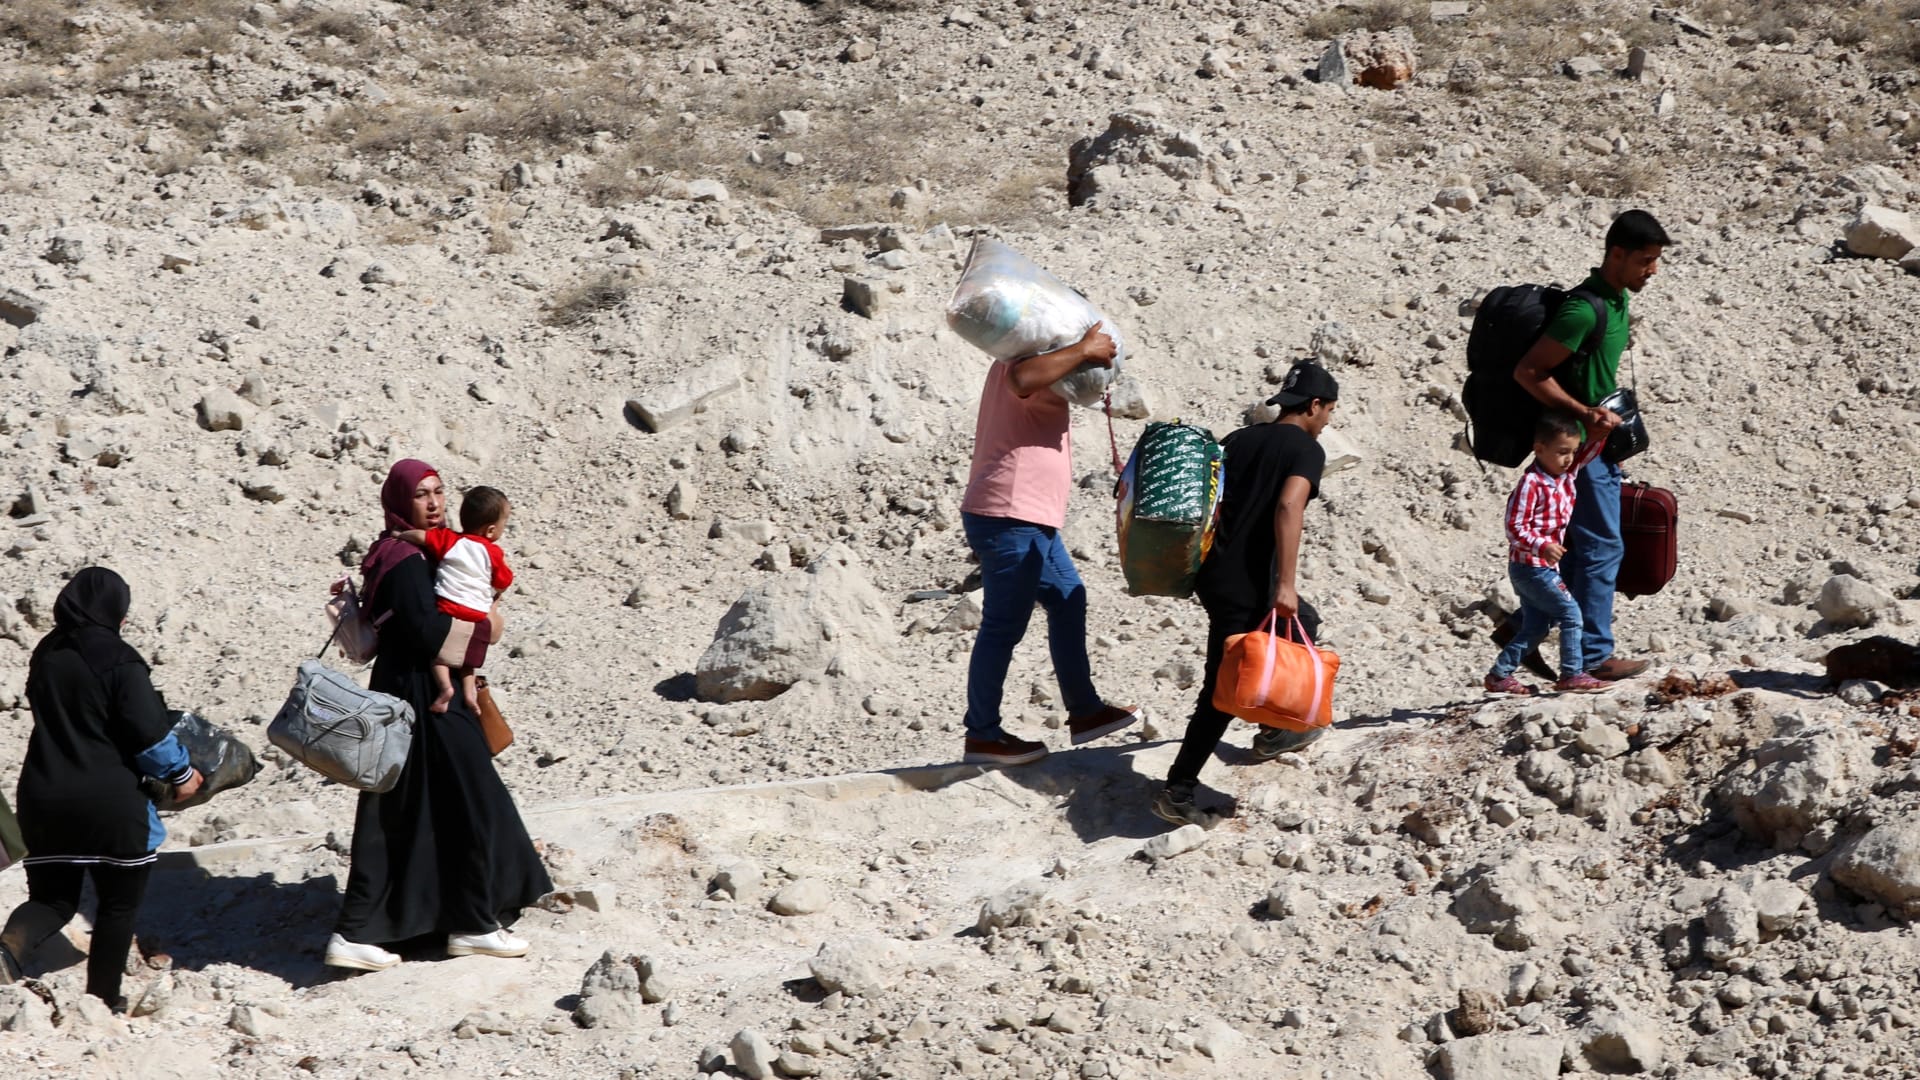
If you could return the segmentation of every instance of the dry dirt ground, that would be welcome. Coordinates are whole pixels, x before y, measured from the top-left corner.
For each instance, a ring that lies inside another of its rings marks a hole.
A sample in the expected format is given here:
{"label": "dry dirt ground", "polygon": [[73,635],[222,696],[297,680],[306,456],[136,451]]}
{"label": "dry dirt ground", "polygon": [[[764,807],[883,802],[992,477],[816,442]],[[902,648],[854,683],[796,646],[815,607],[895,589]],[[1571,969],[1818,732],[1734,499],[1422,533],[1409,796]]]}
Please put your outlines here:
{"label": "dry dirt ground", "polygon": [[[1863,206],[1914,207],[1920,14],[1905,3],[1370,3],[524,0],[9,2],[0,13],[0,509],[0,783],[26,748],[25,667],[66,573],[101,561],[134,583],[131,637],[170,699],[240,733],[267,761],[255,782],[177,818],[141,927],[150,1015],[112,1020],[80,998],[84,922],[35,961],[40,990],[0,990],[0,1060],[36,1074],[694,1076],[721,1046],[726,1067],[753,1076],[763,1038],[783,1075],[1037,1077],[1806,1076],[1912,1076],[1917,907],[1915,739],[1897,691],[1863,684],[1835,697],[1819,658],[1869,633],[1912,634],[1920,390],[1908,359],[1920,283],[1893,259],[1854,257],[1842,239]],[[1239,811],[1187,851],[1145,809],[1181,731],[1206,630],[1197,605],[1125,596],[1115,553],[1106,420],[1079,410],[1068,538],[1089,586],[1098,684],[1154,712],[1149,729],[1071,752],[1037,631],[1009,677],[1008,725],[1060,748],[1046,764],[994,774],[958,767],[972,567],[957,524],[983,359],[945,327],[943,307],[972,234],[998,235],[1090,294],[1130,335],[1130,417],[1113,421],[1123,454],[1148,416],[1238,427],[1294,358],[1318,355],[1343,384],[1335,428],[1362,460],[1329,478],[1309,518],[1305,585],[1343,658],[1335,733],[1301,758],[1255,766],[1240,729],[1203,780]],[[336,979],[318,964],[342,874],[352,795],[266,748],[264,723],[326,633],[320,602],[378,528],[377,483],[405,455],[514,498],[509,640],[489,672],[520,739],[498,762],[568,895],[527,916],[528,961],[416,957],[389,973]],[[1458,449],[1465,334],[1476,296],[1501,282],[1582,278],[1615,212],[1651,208],[1679,241],[1635,306],[1633,370],[1655,437],[1631,475],[1675,490],[1683,513],[1680,575],[1659,595],[1620,603],[1621,649],[1679,673],[1580,701],[1486,702],[1477,691],[1506,589],[1499,512],[1512,479]],[[790,596],[823,556],[866,618],[807,644],[787,691],[767,701],[698,701],[694,670],[730,605],[755,588]],[[1315,79],[1330,37],[1378,33],[1418,71],[1391,91]],[[576,1014],[589,965],[644,955],[656,979]],[[653,432],[638,412],[713,386],[728,390]]]}

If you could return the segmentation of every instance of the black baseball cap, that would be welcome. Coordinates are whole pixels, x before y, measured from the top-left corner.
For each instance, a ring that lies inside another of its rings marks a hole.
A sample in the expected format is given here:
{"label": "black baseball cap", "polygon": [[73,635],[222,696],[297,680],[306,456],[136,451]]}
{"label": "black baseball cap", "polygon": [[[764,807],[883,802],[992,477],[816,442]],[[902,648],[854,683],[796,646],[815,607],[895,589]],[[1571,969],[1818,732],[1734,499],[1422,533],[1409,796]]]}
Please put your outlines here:
{"label": "black baseball cap", "polygon": [[1324,367],[1310,361],[1299,361],[1289,370],[1282,383],[1280,391],[1267,399],[1266,404],[1292,408],[1316,399],[1334,402],[1338,397],[1338,385],[1336,380]]}

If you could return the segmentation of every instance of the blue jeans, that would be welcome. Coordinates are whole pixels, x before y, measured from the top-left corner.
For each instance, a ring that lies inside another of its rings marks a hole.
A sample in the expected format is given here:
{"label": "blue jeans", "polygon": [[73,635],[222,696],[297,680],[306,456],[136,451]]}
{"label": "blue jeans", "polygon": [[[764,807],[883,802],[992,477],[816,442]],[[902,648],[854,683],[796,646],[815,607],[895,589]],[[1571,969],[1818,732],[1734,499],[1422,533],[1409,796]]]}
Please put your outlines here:
{"label": "blue jeans", "polygon": [[1591,672],[1615,653],[1612,621],[1617,579],[1625,550],[1620,517],[1622,476],[1621,466],[1595,459],[1576,476],[1576,501],[1565,539],[1567,551],[1560,564],[1560,572],[1583,617],[1583,658],[1574,670]]}
{"label": "blue jeans", "polygon": [[1522,603],[1515,636],[1500,652],[1491,673],[1496,680],[1513,674],[1528,650],[1539,644],[1550,628],[1557,626],[1560,631],[1560,678],[1566,678],[1586,670],[1582,665],[1582,611],[1556,569],[1513,562],[1508,564],[1510,580]]}
{"label": "blue jeans", "polygon": [[1021,641],[1036,603],[1047,611],[1049,651],[1064,703],[1071,717],[1097,712],[1103,704],[1092,683],[1085,639],[1087,594],[1057,529],[1010,519],[962,513],[962,523],[969,544],[979,559],[983,580],[983,614],[969,666],[965,723],[968,738],[993,740],[1006,737],[1001,725],[1001,703],[1005,679],[1015,646]]}

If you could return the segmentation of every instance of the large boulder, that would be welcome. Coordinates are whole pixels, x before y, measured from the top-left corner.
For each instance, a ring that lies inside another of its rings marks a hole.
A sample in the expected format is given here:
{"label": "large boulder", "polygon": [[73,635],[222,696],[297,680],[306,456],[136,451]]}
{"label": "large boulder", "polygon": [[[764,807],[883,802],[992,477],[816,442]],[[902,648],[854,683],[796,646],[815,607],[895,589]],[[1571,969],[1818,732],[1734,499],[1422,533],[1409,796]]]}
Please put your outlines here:
{"label": "large boulder", "polygon": [[1659,1027],[1651,1021],[1632,1012],[1610,1010],[1597,1013],[1581,1032],[1581,1054],[1590,1068],[1605,1074],[1635,1074],[1660,1070],[1665,1062],[1666,1056]]}
{"label": "large boulder", "polygon": [[1814,606],[1822,617],[1831,627],[1844,628],[1871,626],[1886,614],[1898,612],[1896,598],[1884,589],[1848,574],[1832,576],[1823,586]]}
{"label": "large boulder", "polygon": [[1417,72],[1416,43],[1411,31],[1403,26],[1386,32],[1354,34],[1332,42],[1319,63],[1315,76],[1324,84],[1356,84],[1376,89],[1393,90],[1412,81]]}
{"label": "large boulder", "polygon": [[1920,919],[1920,818],[1910,816],[1879,825],[1842,847],[1830,869],[1833,879],[1857,893],[1880,903],[1899,919]]}
{"label": "large boulder", "polygon": [[809,971],[825,991],[870,998],[877,996],[897,983],[900,960],[898,947],[889,939],[870,937],[824,943],[809,963]]}
{"label": "large boulder", "polygon": [[657,973],[652,958],[643,956],[618,957],[609,949],[585,973],[572,1019],[582,1028],[631,1028],[640,1021],[643,1007],[664,1001],[669,995],[669,989]]}
{"label": "large boulder", "polygon": [[804,679],[825,674],[832,667],[857,666],[865,653],[881,650],[894,635],[892,618],[882,597],[862,573],[854,554],[838,543],[813,560],[803,572],[784,573],[747,591],[727,612],[696,668],[696,690],[703,699],[719,702],[772,699]]}
{"label": "large boulder", "polygon": [[1560,1074],[1564,1048],[1561,1039],[1539,1035],[1507,1034],[1489,1034],[1450,1042],[1440,1047],[1434,1059],[1441,1076],[1451,1080],[1555,1080]]}
{"label": "large boulder", "polygon": [[1137,201],[1173,197],[1185,192],[1210,195],[1232,194],[1232,180],[1225,155],[1205,149],[1197,133],[1182,132],[1165,118],[1164,110],[1154,102],[1142,102],[1110,115],[1108,128],[1099,135],[1079,140],[1070,147],[1068,171],[1069,199],[1071,206],[1123,207]]}
{"label": "large boulder", "polygon": [[1856,791],[1872,768],[1866,747],[1852,729],[1841,726],[1817,726],[1765,741],[1715,789],[1740,828],[1755,840],[1783,849],[1798,848],[1815,827],[1833,818]]}
{"label": "large boulder", "polygon": [[1880,206],[1869,205],[1862,208],[1856,218],[1845,227],[1845,241],[1849,251],[1858,256],[1898,260],[1920,244],[1920,228],[1909,214]]}

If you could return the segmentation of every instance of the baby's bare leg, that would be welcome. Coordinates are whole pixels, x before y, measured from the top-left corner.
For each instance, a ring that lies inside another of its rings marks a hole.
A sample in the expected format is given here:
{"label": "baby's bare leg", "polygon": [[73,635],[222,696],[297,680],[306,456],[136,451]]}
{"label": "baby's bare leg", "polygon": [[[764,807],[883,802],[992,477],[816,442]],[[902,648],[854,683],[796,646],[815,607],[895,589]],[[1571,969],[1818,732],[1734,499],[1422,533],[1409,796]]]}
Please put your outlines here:
{"label": "baby's bare leg", "polygon": [[479,709],[477,698],[477,681],[475,669],[463,668],[461,672],[461,683],[463,699],[471,709],[477,714]]}
{"label": "baby's bare leg", "polygon": [[429,708],[432,713],[445,713],[452,699],[453,689],[450,666],[436,662],[431,667],[437,690],[437,696]]}

